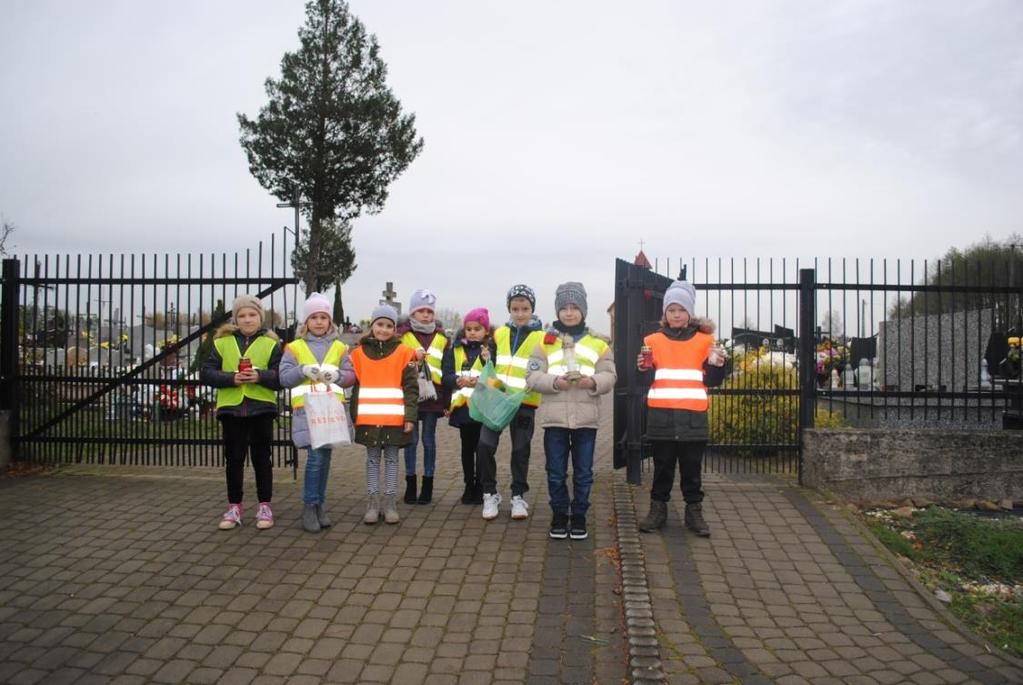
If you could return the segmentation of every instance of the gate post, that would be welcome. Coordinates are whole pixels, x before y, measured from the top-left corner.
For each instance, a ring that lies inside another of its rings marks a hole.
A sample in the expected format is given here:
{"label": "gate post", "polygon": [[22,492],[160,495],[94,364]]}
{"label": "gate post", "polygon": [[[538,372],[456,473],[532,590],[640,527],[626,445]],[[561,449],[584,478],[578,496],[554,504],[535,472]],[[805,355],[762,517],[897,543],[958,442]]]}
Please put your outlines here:
{"label": "gate post", "polygon": [[4,259],[2,266],[2,291],[0,291],[0,410],[8,411],[8,431],[12,456],[17,456],[16,443],[19,433],[17,390],[18,358],[19,351],[18,330],[19,273],[19,262],[15,259]]}
{"label": "gate post", "polygon": [[800,397],[799,421],[798,425],[799,437],[798,482],[802,486],[803,474],[803,442],[806,428],[814,428],[816,408],[815,342],[814,335],[816,315],[815,310],[815,296],[816,286],[814,269],[800,269],[799,301],[799,318],[800,326],[798,362]]}

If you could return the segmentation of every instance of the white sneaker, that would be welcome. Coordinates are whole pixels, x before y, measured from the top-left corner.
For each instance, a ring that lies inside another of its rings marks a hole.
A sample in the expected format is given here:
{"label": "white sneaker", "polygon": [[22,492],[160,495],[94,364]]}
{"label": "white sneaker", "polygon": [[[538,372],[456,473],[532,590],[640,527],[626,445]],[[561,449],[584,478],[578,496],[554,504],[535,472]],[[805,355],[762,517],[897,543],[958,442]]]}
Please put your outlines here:
{"label": "white sneaker", "polygon": [[516,495],[511,498],[511,518],[515,520],[522,520],[528,518],[528,506],[525,500],[520,496]]}
{"label": "white sneaker", "polygon": [[488,520],[492,520],[498,516],[498,510],[501,500],[501,496],[498,494],[485,494],[483,496],[483,501],[482,518]]}

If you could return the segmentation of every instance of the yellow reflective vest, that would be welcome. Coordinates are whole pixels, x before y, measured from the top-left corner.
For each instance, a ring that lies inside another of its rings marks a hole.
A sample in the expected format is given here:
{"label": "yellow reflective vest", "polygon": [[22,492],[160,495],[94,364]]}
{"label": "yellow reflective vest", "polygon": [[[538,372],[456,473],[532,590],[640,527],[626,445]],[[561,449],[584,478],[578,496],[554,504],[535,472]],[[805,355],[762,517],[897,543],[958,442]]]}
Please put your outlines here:
{"label": "yellow reflective vest", "polygon": [[[341,361],[348,348],[345,344],[338,340],[334,340],[329,347],[322,362],[318,361],[305,340],[299,338],[288,344],[286,348],[291,352],[300,367],[308,364],[317,365],[322,369],[339,370]],[[291,389],[291,407],[295,410],[304,406],[305,395],[311,391],[312,380],[304,377],[302,383]],[[330,389],[337,394],[339,400],[343,402],[345,398],[343,389],[335,384],[330,384]]]}
{"label": "yellow reflective vest", "polygon": [[[497,329],[494,334],[496,349],[495,369],[497,377],[512,390],[525,390],[528,371],[528,361],[537,345],[542,343],[544,333],[540,330],[530,332],[514,354],[511,351],[511,329],[506,325]],[[541,401],[541,395],[534,391],[528,391],[523,401],[524,405],[538,407]]]}
{"label": "yellow reflective vest", "polygon": [[[429,347],[425,349],[426,355],[424,359],[430,372],[432,382],[437,385],[441,385],[442,379],[442,362],[444,350],[447,344],[447,340],[443,333],[437,332],[434,336]],[[412,331],[407,331],[402,338],[402,343],[414,350],[424,349],[416,336]]]}
{"label": "yellow reflective vest", "polygon": [[[453,349],[453,354],[455,373],[460,376],[465,373],[471,378],[478,378],[484,365],[481,354],[476,358],[468,371],[464,372],[462,370],[467,357],[463,346],[458,346]],[[453,391],[449,407],[452,412],[466,405],[474,390],[472,387],[462,387]]]}
{"label": "yellow reflective vest", "polygon": [[[267,370],[273,351],[278,341],[265,335],[260,336],[253,340],[243,354],[239,347],[236,336],[232,334],[220,337],[214,340],[214,345],[221,358],[223,371],[233,373],[237,372],[240,359],[245,356],[250,359],[254,370]],[[241,405],[244,397],[276,405],[276,391],[256,383],[247,383],[242,385],[217,389],[217,408]]]}
{"label": "yellow reflective vest", "polygon": [[[594,376],[596,363],[610,346],[603,340],[588,333],[575,342],[574,353],[580,374],[584,376]],[[553,344],[544,344],[544,348],[547,358],[547,373],[557,376],[563,376],[568,370],[561,338],[559,335]]]}

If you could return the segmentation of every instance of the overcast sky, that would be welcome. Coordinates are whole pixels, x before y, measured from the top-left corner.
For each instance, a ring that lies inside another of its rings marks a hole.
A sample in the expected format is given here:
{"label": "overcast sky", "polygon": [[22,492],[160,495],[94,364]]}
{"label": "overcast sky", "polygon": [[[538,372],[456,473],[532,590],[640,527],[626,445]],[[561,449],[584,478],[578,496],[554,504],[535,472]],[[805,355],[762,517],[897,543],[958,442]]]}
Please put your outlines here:
{"label": "overcast sky", "polygon": [[[425,150],[395,184],[383,213],[358,219],[353,233],[359,267],[346,287],[345,305],[354,318],[366,315],[389,280],[404,301],[415,287],[430,287],[444,305],[462,312],[480,304],[503,312],[506,287],[524,281],[538,289],[540,316],[551,319],[555,284],[580,279],[590,291],[591,322],[606,330],[604,310],[613,297],[613,259],[635,256],[641,239],[650,258],[868,256],[931,258],[989,235],[999,240],[1023,229],[1023,3],[1016,1],[837,2],[527,1],[520,2],[352,0],[351,9],[379,39],[392,87],[425,139]],[[166,3],[0,0],[0,213],[17,225],[16,252],[213,252],[250,246],[294,220],[250,175],[238,139],[237,112],[255,116],[265,101],[264,79],[278,76],[282,53],[296,48],[303,3],[277,0],[227,0]]]}

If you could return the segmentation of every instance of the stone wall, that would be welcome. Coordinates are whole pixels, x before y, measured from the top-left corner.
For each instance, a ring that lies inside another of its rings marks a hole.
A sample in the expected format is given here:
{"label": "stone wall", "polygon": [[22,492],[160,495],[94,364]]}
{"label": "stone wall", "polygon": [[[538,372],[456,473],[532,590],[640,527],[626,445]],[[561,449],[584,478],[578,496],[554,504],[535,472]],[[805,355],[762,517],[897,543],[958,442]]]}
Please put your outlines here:
{"label": "stone wall", "polygon": [[831,492],[851,501],[895,500],[908,497],[947,501],[971,499],[1023,501],[1023,431],[957,430],[814,429],[805,432],[803,458],[803,485]]}

